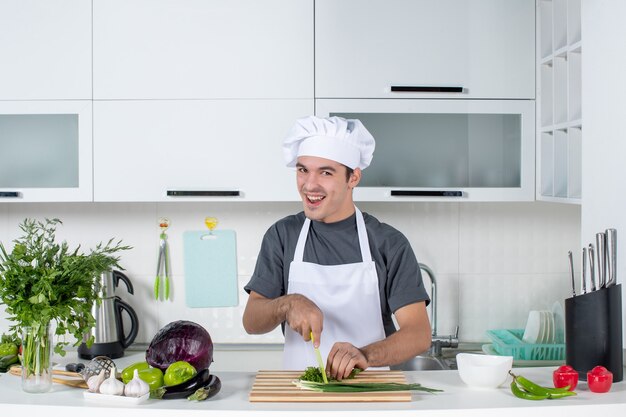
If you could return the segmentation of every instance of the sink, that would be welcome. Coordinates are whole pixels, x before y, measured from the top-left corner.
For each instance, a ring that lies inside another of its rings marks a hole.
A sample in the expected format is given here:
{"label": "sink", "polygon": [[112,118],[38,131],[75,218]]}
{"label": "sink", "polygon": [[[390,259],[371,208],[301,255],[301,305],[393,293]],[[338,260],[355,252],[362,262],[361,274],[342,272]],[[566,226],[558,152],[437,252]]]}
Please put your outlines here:
{"label": "sink", "polygon": [[400,364],[391,366],[392,370],[416,371],[423,370],[445,370],[456,369],[456,363],[455,358],[443,358],[424,355],[420,355]]}

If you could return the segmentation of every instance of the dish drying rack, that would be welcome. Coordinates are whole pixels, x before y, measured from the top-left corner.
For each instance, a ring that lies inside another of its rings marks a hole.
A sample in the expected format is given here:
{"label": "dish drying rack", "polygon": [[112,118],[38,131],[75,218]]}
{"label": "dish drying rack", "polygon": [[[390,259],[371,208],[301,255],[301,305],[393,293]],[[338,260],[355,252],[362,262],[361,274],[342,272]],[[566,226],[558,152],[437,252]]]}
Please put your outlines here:
{"label": "dish drying rack", "polygon": [[494,330],[487,330],[488,337],[492,340],[494,349],[499,355],[508,356],[513,356],[514,360],[543,360],[552,361],[565,360],[565,344],[535,344],[524,342],[522,338],[524,334],[524,329],[498,329]]}

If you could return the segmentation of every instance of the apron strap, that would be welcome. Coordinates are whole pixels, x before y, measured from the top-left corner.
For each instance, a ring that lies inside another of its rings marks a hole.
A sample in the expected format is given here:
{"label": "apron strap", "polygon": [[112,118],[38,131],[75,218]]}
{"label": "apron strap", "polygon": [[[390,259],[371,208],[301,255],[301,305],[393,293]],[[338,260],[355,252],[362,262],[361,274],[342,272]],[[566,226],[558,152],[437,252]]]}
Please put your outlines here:
{"label": "apron strap", "polygon": [[[363,262],[371,262],[372,260],[368,238],[363,216],[360,210],[355,205],[356,217],[356,221],[358,236],[362,259]],[[299,262],[303,262],[304,249],[308,235],[311,221],[309,218],[305,218],[305,221],[299,235],[294,254],[293,260]]]}
{"label": "apron strap", "polygon": [[299,236],[294,254],[294,261],[299,262],[303,262],[303,258],[304,248],[306,242],[311,221],[309,218],[305,218],[305,221],[301,230]]}
{"label": "apron strap", "polygon": [[369,243],[364,220],[363,216],[360,210],[355,206],[356,214],[356,220],[358,235],[362,258],[363,262],[371,262],[372,260]]}

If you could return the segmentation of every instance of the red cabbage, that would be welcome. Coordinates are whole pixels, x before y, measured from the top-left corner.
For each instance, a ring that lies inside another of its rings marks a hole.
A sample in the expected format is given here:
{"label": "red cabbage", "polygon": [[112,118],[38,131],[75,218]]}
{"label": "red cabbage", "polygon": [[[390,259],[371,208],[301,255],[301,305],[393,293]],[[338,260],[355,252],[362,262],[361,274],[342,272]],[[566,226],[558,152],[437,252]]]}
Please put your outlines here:
{"label": "red cabbage", "polygon": [[185,361],[189,363],[199,371],[203,369],[208,368],[213,359],[213,344],[208,331],[198,324],[190,321],[181,321],[183,320],[170,323],[158,331],[149,346],[146,352],[146,361],[152,366],[165,371],[170,364],[177,361]]}

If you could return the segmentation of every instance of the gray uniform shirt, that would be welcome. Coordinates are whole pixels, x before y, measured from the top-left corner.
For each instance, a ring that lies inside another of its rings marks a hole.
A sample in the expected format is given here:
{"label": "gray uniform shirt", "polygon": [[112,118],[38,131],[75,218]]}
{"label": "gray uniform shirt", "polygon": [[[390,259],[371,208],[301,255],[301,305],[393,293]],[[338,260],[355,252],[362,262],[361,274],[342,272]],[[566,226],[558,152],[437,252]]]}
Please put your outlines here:
{"label": "gray uniform shirt", "polygon": [[[409,242],[403,234],[389,225],[380,222],[373,216],[363,212],[372,258],[375,262],[378,278],[381,310],[384,328],[387,336],[396,331],[390,314],[403,306],[420,301],[430,302],[423,284],[418,263]],[[288,286],[289,268],[293,259],[298,237],[305,220],[304,211],[281,219],[269,228],[264,237],[254,272],[249,282],[244,288],[247,292],[254,291],[268,298],[275,298],[287,294]],[[362,262],[356,223],[356,213],[346,219],[333,223],[327,223],[312,221],[305,246],[303,261],[324,265],[335,265]]]}

